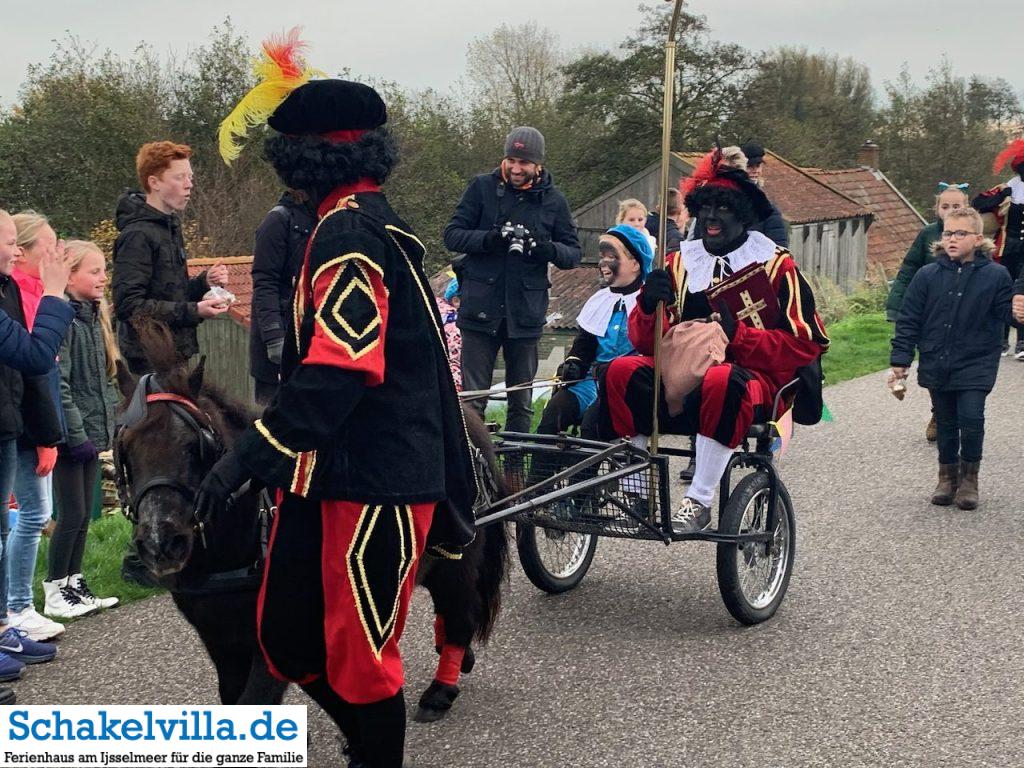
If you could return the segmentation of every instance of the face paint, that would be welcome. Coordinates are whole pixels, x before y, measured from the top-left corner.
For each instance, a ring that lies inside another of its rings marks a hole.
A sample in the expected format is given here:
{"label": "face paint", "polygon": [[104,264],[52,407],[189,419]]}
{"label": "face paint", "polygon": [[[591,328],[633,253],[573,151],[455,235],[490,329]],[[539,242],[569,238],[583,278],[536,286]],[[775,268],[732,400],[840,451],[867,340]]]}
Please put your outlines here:
{"label": "face paint", "polygon": [[745,228],[744,223],[730,207],[723,205],[712,206],[708,205],[700,208],[697,214],[697,230],[707,250],[711,253],[719,255],[727,251],[727,247],[743,235]]}
{"label": "face paint", "polygon": [[613,244],[606,242],[600,242],[599,247],[600,259],[598,265],[600,274],[599,283],[601,288],[611,287],[618,275],[619,267],[618,252]]}

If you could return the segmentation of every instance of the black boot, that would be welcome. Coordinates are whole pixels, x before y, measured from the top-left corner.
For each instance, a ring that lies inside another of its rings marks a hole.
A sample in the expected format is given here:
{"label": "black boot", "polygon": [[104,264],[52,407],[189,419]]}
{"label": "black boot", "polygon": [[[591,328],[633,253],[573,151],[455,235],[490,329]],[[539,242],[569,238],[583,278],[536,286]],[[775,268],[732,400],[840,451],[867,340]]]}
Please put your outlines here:
{"label": "black boot", "polygon": [[360,736],[359,757],[367,768],[403,768],[407,763],[403,760],[406,723],[406,715],[403,691],[399,690],[396,695],[383,701],[362,705],[353,705]]}
{"label": "black boot", "polygon": [[4,687],[0,687],[0,705],[12,705],[16,703],[16,693],[10,688]]}

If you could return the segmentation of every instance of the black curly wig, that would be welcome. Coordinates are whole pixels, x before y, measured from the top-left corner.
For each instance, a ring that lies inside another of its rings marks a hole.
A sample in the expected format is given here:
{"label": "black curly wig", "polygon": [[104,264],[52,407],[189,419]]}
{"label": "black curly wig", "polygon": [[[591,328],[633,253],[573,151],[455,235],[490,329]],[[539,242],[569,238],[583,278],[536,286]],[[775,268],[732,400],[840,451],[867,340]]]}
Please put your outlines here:
{"label": "black curly wig", "polygon": [[316,201],[322,200],[336,187],[354,182],[361,178],[369,178],[380,184],[384,183],[397,163],[399,154],[396,140],[385,126],[369,131],[355,143],[333,143],[315,135],[301,136],[289,136],[276,133],[264,140],[263,157],[270,163],[285,186],[306,192]]}

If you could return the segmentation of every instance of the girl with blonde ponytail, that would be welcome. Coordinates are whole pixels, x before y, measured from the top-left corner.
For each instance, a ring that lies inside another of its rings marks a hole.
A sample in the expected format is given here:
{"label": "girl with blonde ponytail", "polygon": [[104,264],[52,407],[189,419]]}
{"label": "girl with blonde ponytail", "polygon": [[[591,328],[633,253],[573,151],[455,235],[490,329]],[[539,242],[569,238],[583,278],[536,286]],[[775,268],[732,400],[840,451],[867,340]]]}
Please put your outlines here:
{"label": "girl with blonde ponytail", "polygon": [[99,247],[88,241],[69,241],[64,248],[71,270],[66,293],[77,315],[60,351],[61,391],[62,406],[67,424],[67,438],[59,453],[54,474],[54,492],[61,511],[49,550],[48,579],[43,582],[46,599],[44,613],[52,617],[72,618],[115,605],[118,601],[116,597],[100,598],[91,592],[82,574],[82,564],[99,463],[98,454],[112,447],[117,396],[113,381],[118,355],[104,293],[107,282],[105,257]]}

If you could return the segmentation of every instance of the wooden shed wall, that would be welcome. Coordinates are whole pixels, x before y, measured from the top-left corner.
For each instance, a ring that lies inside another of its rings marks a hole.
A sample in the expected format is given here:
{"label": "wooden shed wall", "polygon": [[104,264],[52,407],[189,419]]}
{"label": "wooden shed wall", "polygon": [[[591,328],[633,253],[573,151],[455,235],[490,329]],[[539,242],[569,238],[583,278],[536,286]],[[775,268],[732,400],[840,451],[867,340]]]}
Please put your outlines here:
{"label": "wooden shed wall", "polygon": [[[584,261],[598,262],[598,240],[600,235],[615,224],[619,201],[631,198],[637,199],[644,203],[649,209],[653,209],[659,202],[660,167],[655,164],[612,190],[610,194],[596,203],[583,208],[576,213],[577,228],[582,247]],[[680,161],[673,159],[670,168],[669,187],[677,187],[682,175],[689,172]]]}
{"label": "wooden shed wall", "polygon": [[867,259],[867,217],[843,220],[790,225],[790,250],[801,271],[831,280],[847,292],[854,290],[865,278]]}
{"label": "wooden shed wall", "polygon": [[248,404],[255,404],[254,384],[249,372],[249,333],[247,329],[233,320],[222,317],[206,320],[198,326],[198,337],[201,354],[206,354],[205,376],[230,395]]}

